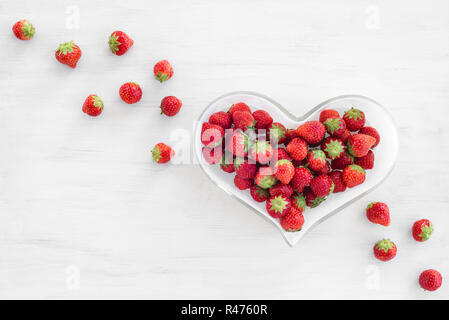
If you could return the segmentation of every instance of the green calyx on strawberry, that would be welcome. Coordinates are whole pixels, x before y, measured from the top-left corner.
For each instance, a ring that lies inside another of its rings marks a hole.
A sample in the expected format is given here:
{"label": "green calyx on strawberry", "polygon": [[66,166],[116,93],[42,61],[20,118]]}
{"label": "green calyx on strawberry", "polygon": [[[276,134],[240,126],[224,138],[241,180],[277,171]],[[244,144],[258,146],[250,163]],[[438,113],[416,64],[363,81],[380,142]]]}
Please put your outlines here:
{"label": "green calyx on strawberry", "polygon": [[270,188],[275,185],[278,181],[278,179],[274,176],[272,168],[268,166],[264,166],[266,167],[260,167],[256,174],[255,179],[255,183],[262,188],[266,189]]}
{"label": "green calyx on strawberry", "polygon": [[282,195],[277,195],[279,196],[274,196],[270,198],[267,202],[267,208],[268,212],[272,217],[276,218],[280,217],[284,215],[290,210],[291,206],[289,199]]}
{"label": "green calyx on strawberry", "polygon": [[26,21],[25,23],[24,21],[22,28],[21,27],[22,34],[25,39],[30,39],[34,36],[35,32],[35,28],[34,27],[30,22]]}
{"label": "green calyx on strawberry", "polygon": [[118,48],[121,44],[118,40],[119,37],[115,34],[117,33],[114,33],[110,36],[109,41],[109,46],[112,52],[114,53],[118,51],[120,49]]}
{"label": "green calyx on strawberry", "polygon": [[428,240],[433,232],[433,228],[430,224],[430,226],[425,226],[421,228],[421,233],[419,235],[423,241],[424,241]]}
{"label": "green calyx on strawberry", "polygon": [[337,136],[341,134],[345,131],[346,127],[346,125],[343,119],[339,118],[329,118],[323,123],[326,128],[327,132],[331,135],[333,135]]}
{"label": "green calyx on strawberry", "polygon": [[364,116],[363,112],[357,109],[353,108],[352,108],[344,113],[345,118],[348,118],[354,120],[359,120],[363,118],[364,118]]}
{"label": "green calyx on strawberry", "polygon": [[278,141],[279,144],[285,142],[287,135],[286,137],[287,131],[286,129],[282,124],[278,123],[273,123],[269,129],[270,140],[274,141]]}
{"label": "green calyx on strawberry", "polygon": [[307,208],[305,196],[300,193],[295,193],[292,198],[292,206],[299,210],[303,211]]}
{"label": "green calyx on strawberry", "polygon": [[61,44],[60,45],[57,50],[60,56],[62,53],[63,55],[67,55],[67,53],[71,53],[74,51],[75,45],[73,41],[71,41]]}
{"label": "green calyx on strawberry", "polygon": [[324,140],[321,146],[321,148],[325,153],[328,158],[332,160],[336,159],[340,157],[344,154],[345,150],[345,146],[343,142],[338,138],[334,138],[330,137]]}
{"label": "green calyx on strawberry", "polygon": [[95,107],[97,107],[101,109],[103,109],[104,105],[102,100],[96,95],[93,95],[92,97],[94,104]]}
{"label": "green calyx on strawberry", "polygon": [[396,246],[390,240],[386,239],[383,239],[376,243],[376,249],[380,251],[382,250],[386,253],[391,249],[392,249]]}

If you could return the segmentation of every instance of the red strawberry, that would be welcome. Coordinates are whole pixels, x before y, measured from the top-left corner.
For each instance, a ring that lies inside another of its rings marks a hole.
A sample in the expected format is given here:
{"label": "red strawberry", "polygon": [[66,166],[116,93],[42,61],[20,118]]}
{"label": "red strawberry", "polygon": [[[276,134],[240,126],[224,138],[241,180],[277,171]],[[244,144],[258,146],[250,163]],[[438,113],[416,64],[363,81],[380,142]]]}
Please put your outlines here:
{"label": "red strawberry", "polygon": [[332,193],[334,188],[334,184],[331,178],[327,175],[322,174],[324,175],[320,175],[313,178],[310,184],[310,187],[313,193],[318,197],[325,197]]}
{"label": "red strawberry", "polygon": [[329,173],[329,176],[332,180],[335,186],[333,192],[334,193],[344,192],[346,190],[346,186],[343,181],[342,172],[340,171],[333,171]]}
{"label": "red strawberry", "polygon": [[323,123],[326,128],[327,131],[330,135],[338,137],[344,133],[346,129],[346,124],[344,120],[340,118],[329,118]]}
{"label": "red strawberry", "polygon": [[392,259],[396,256],[397,251],[397,247],[396,246],[393,242],[388,239],[382,239],[375,244],[373,248],[373,251],[376,258],[382,261],[388,261]]}
{"label": "red strawberry", "polygon": [[227,113],[223,111],[219,112],[217,112],[213,114],[209,117],[209,123],[221,126],[222,128],[227,129],[231,128],[232,124],[232,120],[231,116]]}
{"label": "red strawberry", "polygon": [[338,138],[334,137],[328,137],[322,142],[321,146],[321,150],[325,153],[326,157],[332,160],[339,158],[345,153],[345,146],[342,140]]}
{"label": "red strawberry", "polygon": [[222,157],[220,163],[220,167],[224,172],[231,173],[235,171],[234,165],[232,157],[229,157],[229,162],[227,161],[225,152],[224,154],[223,152]]}
{"label": "red strawberry", "polygon": [[246,111],[235,111],[233,114],[232,118],[234,123],[235,128],[240,129],[244,131],[248,129],[253,129],[255,124],[255,121],[251,113],[250,113]]}
{"label": "red strawberry", "polygon": [[348,153],[344,153],[341,157],[331,161],[331,168],[335,170],[342,170],[346,168],[348,166],[352,164],[354,164],[354,158],[350,155]]}
{"label": "red strawberry", "polygon": [[248,155],[248,136],[239,130],[236,130],[229,139],[225,139],[227,140],[226,150],[234,154],[235,156],[240,157],[244,157]]}
{"label": "red strawberry", "polygon": [[275,165],[274,171],[275,173],[275,177],[283,183],[285,184],[289,184],[293,177],[295,173],[295,169],[291,161],[284,159],[280,160],[278,160]]}
{"label": "red strawberry", "polygon": [[174,72],[172,67],[170,63],[166,60],[162,60],[158,62],[155,65],[153,70],[155,78],[162,83],[163,82],[170,79],[173,75]]}
{"label": "red strawberry", "polygon": [[327,175],[330,171],[331,168],[330,167],[328,162],[326,160],[326,162],[325,166],[321,169],[317,171],[315,171],[313,172],[317,175],[325,174]]}
{"label": "red strawberry", "polygon": [[288,198],[290,198],[293,193],[293,188],[288,184],[283,184],[283,183],[279,181],[273,187],[269,189],[269,192],[271,196],[283,195]]}
{"label": "red strawberry", "polygon": [[232,118],[234,113],[234,112],[239,111],[245,111],[251,113],[251,109],[250,108],[247,104],[242,102],[238,102],[238,103],[231,105],[230,110],[229,108],[228,112]]}
{"label": "red strawberry", "polygon": [[319,117],[319,121],[323,123],[328,119],[331,118],[340,118],[338,111],[331,109],[324,109],[326,110],[322,110]]}
{"label": "red strawberry", "polygon": [[386,203],[378,202],[372,202],[367,206],[366,211],[366,215],[369,221],[373,223],[378,224],[385,226],[389,226],[390,224],[390,215],[389,208]]}
{"label": "red strawberry", "polygon": [[276,122],[274,122],[268,127],[267,131],[269,138],[273,141],[277,141],[278,144],[282,144],[286,141],[287,137],[286,133],[287,133],[285,126],[280,123]]}
{"label": "red strawberry", "polygon": [[304,195],[300,193],[295,192],[295,193],[291,199],[292,208],[294,208],[302,212],[306,209],[307,205],[306,203],[306,199]]}
{"label": "red strawberry", "polygon": [[129,82],[122,85],[119,90],[119,94],[121,98],[125,103],[129,104],[133,104],[141,100],[142,95],[142,91],[140,87],[137,83],[133,82]]}
{"label": "red strawberry", "polygon": [[35,29],[31,23],[27,20],[23,19],[14,24],[12,28],[14,34],[18,39],[23,40],[28,40],[32,39],[35,33]]}
{"label": "red strawberry", "polygon": [[375,144],[371,147],[374,148],[379,144],[380,140],[380,136],[378,132],[375,128],[371,127],[367,126],[369,127],[365,127],[361,128],[359,132],[357,133],[368,135],[374,137],[376,140]]}
{"label": "red strawberry", "polygon": [[431,222],[427,219],[422,219],[420,220],[415,222],[413,226],[412,231],[413,237],[416,241],[421,242],[428,240],[433,232],[433,226]]}
{"label": "red strawberry", "polygon": [[289,153],[292,158],[292,159],[300,161],[306,158],[308,152],[308,148],[307,144],[303,139],[299,138],[295,138],[290,141],[286,147],[287,152]]}
{"label": "red strawberry", "polygon": [[155,146],[152,150],[152,156],[153,160],[157,163],[167,163],[175,154],[175,152],[167,145],[163,143],[159,143],[155,145]]}
{"label": "red strawberry", "polygon": [[253,163],[249,163],[248,160],[238,157],[234,160],[234,166],[237,177],[238,176],[243,179],[251,179],[255,177],[257,170],[257,165]]}
{"label": "red strawberry", "polygon": [[436,270],[432,269],[429,269],[422,272],[419,278],[419,283],[421,287],[425,290],[430,291],[434,291],[441,287],[443,279],[441,274]]}
{"label": "red strawberry", "polygon": [[266,189],[270,188],[276,184],[278,180],[275,178],[272,167],[266,166],[264,167],[260,167],[256,174],[255,179],[255,183],[262,188]]}
{"label": "red strawberry", "polygon": [[357,165],[350,165],[344,169],[342,173],[343,177],[343,180],[345,184],[348,188],[351,188],[361,184],[364,182],[366,177],[364,169]]}
{"label": "red strawberry", "polygon": [[202,150],[202,154],[205,161],[209,164],[214,165],[220,162],[222,157],[222,148],[220,147],[211,148],[203,147]]}
{"label": "red strawberry", "polygon": [[170,117],[175,116],[180,110],[182,106],[182,104],[181,100],[180,100],[174,96],[167,96],[162,99],[160,107],[161,109],[161,114],[164,114]]}
{"label": "red strawberry", "polygon": [[273,120],[269,113],[264,110],[257,110],[253,112],[252,115],[255,120],[255,128],[258,129],[267,129],[272,124]]}
{"label": "red strawberry", "polygon": [[207,122],[202,123],[201,136],[201,140],[202,144],[206,146],[206,147],[213,148],[220,145],[222,142],[225,132],[223,128],[217,125],[211,124]]}
{"label": "red strawberry", "polygon": [[291,208],[291,204],[290,199],[282,195],[277,195],[279,196],[274,196],[270,197],[268,201],[266,203],[266,208],[271,217],[275,218],[279,218],[286,215],[290,210]]}
{"label": "red strawberry", "polygon": [[309,207],[314,208],[318,206],[324,201],[327,199],[323,197],[317,197],[310,189],[306,189],[304,192],[304,194],[306,201],[306,205]]}
{"label": "red strawberry", "polygon": [[296,129],[288,129],[287,132],[287,141],[290,141],[294,139],[295,138],[299,138],[299,136]]}
{"label": "red strawberry", "polygon": [[234,181],[235,186],[240,190],[244,190],[252,187],[254,183],[253,179],[245,179],[238,177],[240,176],[235,176]]}
{"label": "red strawberry", "polygon": [[298,135],[302,138],[308,143],[312,145],[317,145],[322,141],[324,137],[326,132],[326,128],[325,127],[321,122],[317,121],[310,121],[303,124],[297,128]]}
{"label": "red strawberry", "polygon": [[351,108],[351,109],[345,112],[343,118],[343,119],[346,123],[346,126],[349,131],[357,131],[362,128],[365,124],[365,115],[363,111],[353,108]]}
{"label": "red strawberry", "polygon": [[321,150],[315,149],[317,150],[310,150],[308,154],[306,159],[308,168],[309,168],[314,171],[318,171],[324,168],[326,164],[326,158],[325,153]]}
{"label": "red strawberry", "polygon": [[55,54],[56,59],[61,63],[66,65],[72,68],[76,68],[77,63],[78,61],[81,57],[82,53],[80,48],[72,41],[61,44],[56,51]]}
{"label": "red strawberry", "polygon": [[86,99],[81,110],[85,113],[91,116],[95,117],[101,114],[104,107],[103,102],[97,95],[91,94]]}
{"label": "red strawberry", "polygon": [[254,160],[255,160],[260,163],[264,164],[270,161],[273,155],[273,150],[269,142],[261,140],[257,141],[251,145],[249,152],[249,156]]}
{"label": "red strawberry", "polygon": [[347,129],[339,136],[338,136],[345,144],[351,136],[351,134],[349,130]]}
{"label": "red strawberry", "polygon": [[134,44],[134,41],[125,33],[121,31],[114,31],[111,35],[109,39],[109,46],[113,54],[120,56],[126,53],[130,47]]}
{"label": "red strawberry", "polygon": [[353,134],[349,139],[347,143],[348,152],[352,155],[356,157],[362,157],[368,154],[369,151],[376,141],[376,139],[370,136],[362,134]]}
{"label": "red strawberry", "polygon": [[297,167],[296,166],[294,175],[292,179],[291,184],[293,188],[294,189],[299,192],[303,191],[305,187],[309,185],[312,179],[312,174],[307,168],[303,167]]}
{"label": "red strawberry", "polygon": [[254,186],[251,186],[250,191],[252,198],[257,202],[262,202],[266,201],[269,197],[269,194],[267,190],[260,187],[256,185],[252,185]]}
{"label": "red strawberry", "polygon": [[[292,161],[292,159],[286,150],[282,148],[276,148],[273,152],[273,160],[275,161],[279,160],[284,159]],[[276,156],[277,154],[277,158]]]}
{"label": "red strawberry", "polygon": [[280,223],[284,230],[288,231],[289,232],[293,232],[300,231],[304,223],[304,218],[302,212],[292,207],[288,213],[284,216],[280,218]]}
{"label": "red strawberry", "polygon": [[368,153],[368,154],[362,157],[356,158],[355,159],[355,164],[356,164],[362,167],[363,169],[368,170],[373,168],[374,164],[374,154],[370,149]]}

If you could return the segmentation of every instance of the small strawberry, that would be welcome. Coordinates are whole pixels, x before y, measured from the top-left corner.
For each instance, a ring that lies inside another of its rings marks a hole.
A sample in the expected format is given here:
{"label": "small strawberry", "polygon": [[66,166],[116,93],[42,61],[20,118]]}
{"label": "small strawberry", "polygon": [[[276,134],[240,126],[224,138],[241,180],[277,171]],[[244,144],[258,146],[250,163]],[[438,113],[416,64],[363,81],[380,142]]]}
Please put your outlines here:
{"label": "small strawberry", "polygon": [[326,128],[327,132],[331,135],[337,137],[345,133],[346,128],[346,124],[344,120],[340,118],[329,118],[323,123]]}
{"label": "small strawberry", "polygon": [[433,226],[431,222],[427,219],[422,219],[420,220],[415,222],[412,229],[412,233],[413,237],[416,241],[421,242],[428,240],[433,232]]}
{"label": "small strawberry", "polygon": [[222,143],[225,132],[223,128],[217,125],[211,124],[207,122],[202,123],[201,136],[201,140],[202,144],[209,148],[213,148],[220,145]]}
{"label": "small strawberry", "polygon": [[357,165],[350,165],[344,169],[342,173],[343,177],[343,180],[345,184],[348,188],[351,188],[361,184],[365,181],[366,176],[365,171],[364,169]]}
{"label": "small strawberry", "polygon": [[318,171],[325,167],[326,163],[326,158],[325,153],[321,150],[317,149],[315,150],[310,150],[308,154],[306,159],[308,168],[309,168],[314,171]]}
{"label": "small strawberry", "polygon": [[306,199],[304,195],[300,193],[296,192],[295,193],[292,197],[291,200],[292,207],[302,212],[306,209],[307,205],[306,203]]}
{"label": "small strawberry", "polygon": [[239,130],[236,130],[229,139],[225,139],[227,140],[226,150],[234,154],[235,156],[240,157],[246,157],[248,154],[248,136]]}
{"label": "small strawberry", "polygon": [[273,158],[271,158],[275,161],[279,160],[284,159],[292,161],[292,159],[286,150],[282,148],[277,148],[273,150]]}
{"label": "small strawberry", "polygon": [[308,152],[308,148],[307,144],[303,139],[299,138],[294,138],[287,144],[286,149],[292,159],[300,161],[306,158]]}
{"label": "small strawberry", "polygon": [[351,134],[349,130],[348,129],[344,129],[346,130],[339,136],[338,136],[345,144],[351,136]]}
{"label": "small strawberry", "polygon": [[275,165],[274,171],[275,173],[275,177],[283,183],[285,184],[289,184],[293,177],[295,173],[295,169],[291,161],[284,159],[282,160],[278,160]]}
{"label": "small strawberry", "polygon": [[306,198],[306,205],[309,207],[314,208],[318,206],[327,199],[323,197],[317,197],[310,189],[306,189],[304,192],[305,200]]}
{"label": "small strawberry", "polygon": [[271,217],[275,218],[279,218],[286,215],[290,210],[291,208],[291,204],[290,199],[282,195],[277,195],[279,196],[274,196],[270,197],[268,201],[266,203],[266,208]]}
{"label": "small strawberry", "polygon": [[155,65],[153,70],[155,78],[162,83],[163,82],[169,80],[173,75],[173,69],[170,63],[166,60],[162,60],[158,62]]}
{"label": "small strawberry", "polygon": [[419,278],[419,283],[421,287],[425,290],[430,291],[434,291],[441,287],[443,279],[441,274],[436,270],[432,269],[429,269],[422,272]]}
{"label": "small strawberry", "polygon": [[297,210],[293,206],[288,213],[282,217],[280,219],[280,223],[284,230],[288,231],[289,232],[293,232],[300,231],[304,223],[304,217],[301,211]]}
{"label": "small strawberry", "polygon": [[310,121],[303,124],[297,128],[297,131],[300,137],[302,138],[308,143],[312,145],[318,145],[322,141],[324,137],[326,132],[326,128],[325,127],[321,122],[317,121]]}
{"label": "small strawberry", "polygon": [[266,189],[270,188],[276,184],[278,180],[275,178],[274,173],[272,168],[268,166],[264,166],[266,167],[260,167],[256,174],[255,179],[255,183],[262,188]]}
{"label": "small strawberry", "polygon": [[310,188],[314,194],[318,197],[325,197],[332,193],[335,187],[333,182],[331,178],[327,175],[322,174],[324,175],[320,175],[313,178],[310,184]]}
{"label": "small strawberry", "polygon": [[294,190],[298,192],[302,192],[303,191],[305,187],[309,185],[312,179],[312,174],[307,168],[303,167],[297,167],[296,166],[294,175],[292,179],[291,184]]}
{"label": "small strawberry", "polygon": [[161,109],[161,114],[165,114],[167,116],[171,117],[176,115],[180,110],[182,106],[182,104],[181,100],[180,100],[174,96],[167,96],[162,99],[160,107]]}
{"label": "small strawberry", "polygon": [[343,181],[342,172],[340,171],[333,171],[329,173],[329,176],[332,180],[335,186],[333,192],[334,193],[344,192],[346,190],[346,186]]}
{"label": "small strawberry", "polygon": [[221,126],[222,128],[227,129],[231,128],[232,124],[232,120],[231,116],[227,113],[223,111],[219,112],[217,112],[213,114],[209,117],[209,123]]}
{"label": "small strawberry", "polygon": [[234,112],[239,111],[245,111],[251,113],[251,109],[250,108],[246,103],[242,102],[238,102],[238,103],[231,105],[231,106],[227,113],[232,117],[233,117]]}
{"label": "small strawberry", "polygon": [[366,215],[369,221],[373,223],[378,224],[385,226],[389,226],[390,224],[390,215],[389,208],[386,203],[378,202],[372,202],[367,206],[366,211]]}
{"label": "small strawberry", "polygon": [[77,63],[81,57],[82,53],[80,48],[72,41],[61,44],[56,51],[55,54],[56,59],[61,63],[66,65],[72,68],[76,68]]}
{"label": "small strawberry", "polygon": [[86,99],[81,110],[85,113],[91,116],[95,117],[101,114],[104,107],[103,102],[97,95],[91,94]]}
{"label": "small strawberry", "polygon": [[362,128],[365,124],[365,115],[363,111],[353,108],[351,108],[351,109],[345,112],[343,118],[343,119],[346,123],[346,126],[349,131],[357,131]]}
{"label": "small strawberry", "polygon": [[202,154],[204,159],[208,164],[213,165],[214,165],[220,162],[222,157],[222,148],[220,147],[211,148],[203,147],[202,150]]}
{"label": "small strawberry", "polygon": [[319,121],[323,123],[328,119],[331,118],[340,118],[339,112],[333,109],[325,109],[320,112]]}
{"label": "small strawberry", "polygon": [[133,46],[134,42],[127,34],[122,31],[114,31],[109,38],[109,46],[113,54],[120,56],[124,54],[128,51],[129,48]]}
{"label": "small strawberry", "polygon": [[14,34],[18,39],[23,40],[28,40],[32,39],[35,33],[35,29],[31,23],[27,20],[23,19],[14,24],[12,28]]}
{"label": "small strawberry", "polygon": [[285,127],[285,126],[280,123],[276,122],[274,122],[268,127],[267,132],[268,136],[271,141],[277,142],[277,144],[283,144],[287,139],[287,134],[286,136],[287,131]]}
{"label": "small strawberry", "polygon": [[232,159],[232,157],[229,157],[229,163],[226,158],[226,154],[224,153],[223,152],[222,157],[220,163],[220,167],[224,172],[231,173],[235,171],[234,165],[234,161],[230,162]]}
{"label": "small strawberry", "polygon": [[368,135],[374,137],[376,140],[375,144],[371,147],[374,148],[379,144],[380,140],[380,136],[378,132],[375,128],[371,127],[367,126],[369,127],[364,127],[360,129],[358,133]]}
{"label": "small strawberry", "polygon": [[368,154],[369,151],[371,147],[375,144],[376,140],[376,139],[368,135],[360,134],[354,134],[348,139],[347,144],[348,152],[352,155],[356,157],[362,157]]}
{"label": "small strawberry", "polygon": [[121,86],[119,90],[119,94],[121,98],[124,102],[128,104],[132,104],[136,103],[141,100],[142,95],[142,91],[140,87],[137,83],[133,82],[127,82]]}
{"label": "small strawberry", "polygon": [[373,169],[374,165],[374,153],[370,150],[369,150],[367,155],[363,156],[364,157],[355,158],[355,164],[359,165],[360,166],[364,169],[366,170]]}
{"label": "small strawberry", "polygon": [[157,143],[154,148],[151,150],[152,154],[153,161],[157,163],[167,163],[175,154],[175,152],[167,145],[163,143]]}
{"label": "small strawberry", "polygon": [[253,179],[245,179],[238,177],[240,176],[235,176],[234,181],[235,186],[240,190],[243,190],[251,188],[254,184],[254,183]]}
{"label": "small strawberry", "polygon": [[329,163],[328,164],[327,160],[325,166],[321,169],[317,171],[315,171],[313,172],[317,175],[320,175],[325,174],[325,175],[329,174],[329,173],[331,170]]}
{"label": "small strawberry", "polygon": [[250,113],[246,111],[235,111],[232,117],[235,128],[240,129],[244,131],[248,129],[254,129],[255,121],[251,113]]}
{"label": "small strawberry", "polygon": [[260,187],[256,185],[252,185],[254,186],[251,186],[250,191],[252,198],[257,202],[262,202],[266,201],[269,197],[269,194],[267,190]]}
{"label": "small strawberry", "polygon": [[257,161],[258,162],[263,164],[267,163],[272,159],[273,155],[273,150],[269,142],[261,140],[259,140],[252,144],[249,151],[249,155],[252,159]]}
{"label": "small strawberry", "polygon": [[331,168],[335,170],[342,170],[346,168],[348,166],[352,164],[354,164],[354,158],[350,155],[348,153],[344,153],[341,157],[331,161]]}
{"label": "small strawberry", "polygon": [[237,157],[234,161],[234,166],[237,177],[238,176],[243,179],[251,179],[255,177],[257,170],[257,165],[253,163],[248,162],[248,160],[243,158]]}
{"label": "small strawberry", "polygon": [[286,134],[287,136],[287,141],[290,141],[296,138],[300,138],[298,134],[296,129],[288,129]]}
{"label": "small strawberry", "polygon": [[374,256],[378,259],[382,261],[388,261],[392,259],[396,256],[397,251],[397,247],[396,246],[393,242],[388,239],[382,239],[375,244],[373,248]]}
{"label": "small strawberry", "polygon": [[338,138],[334,137],[328,137],[322,142],[321,146],[321,150],[325,153],[326,157],[332,160],[339,158],[345,153],[345,146],[342,140]]}
{"label": "small strawberry", "polygon": [[273,123],[273,119],[270,115],[269,113],[264,110],[257,110],[253,112],[252,115],[255,121],[255,128],[258,129],[267,129]]}
{"label": "small strawberry", "polygon": [[293,193],[293,188],[288,184],[284,184],[280,181],[274,185],[274,186],[269,189],[269,194],[272,196],[283,195],[288,198],[290,198]]}

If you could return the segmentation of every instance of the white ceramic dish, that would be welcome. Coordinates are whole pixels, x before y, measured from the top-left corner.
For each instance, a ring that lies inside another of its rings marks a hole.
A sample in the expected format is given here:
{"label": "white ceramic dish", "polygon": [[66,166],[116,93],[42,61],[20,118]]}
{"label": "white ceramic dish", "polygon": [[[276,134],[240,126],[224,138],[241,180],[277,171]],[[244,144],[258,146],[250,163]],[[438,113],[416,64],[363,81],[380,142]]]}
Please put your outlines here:
{"label": "white ceramic dish", "polygon": [[[312,228],[366,194],[380,184],[391,172],[395,163],[398,151],[398,137],[396,127],[393,120],[387,110],[375,101],[363,96],[353,95],[339,96],[323,102],[303,115],[298,117],[292,114],[275,101],[258,93],[248,92],[234,92],[222,96],[211,102],[200,116],[194,134],[194,142],[195,153],[202,169],[215,184],[263,217],[272,222],[281,233],[288,244],[293,246]],[[223,172],[218,165],[210,165],[202,158],[201,129],[202,123],[207,121],[211,114],[218,111],[227,111],[231,105],[238,102],[244,102],[250,106],[252,110],[263,109],[270,113],[275,122],[280,122],[288,128],[297,128],[301,123],[312,120],[318,120],[320,111],[326,108],[336,109],[340,114],[352,107],[363,110],[367,119],[366,125],[375,127],[381,135],[381,143],[374,149],[375,157],[375,164],[373,169],[367,171],[366,179],[363,184],[340,193],[330,195],[327,200],[317,207],[312,209],[308,208],[304,211],[305,222],[301,231],[295,232],[286,232],[280,225],[278,219],[274,219],[266,212],[265,203],[258,203],[253,200],[248,190],[240,191],[233,184],[234,175]]]}

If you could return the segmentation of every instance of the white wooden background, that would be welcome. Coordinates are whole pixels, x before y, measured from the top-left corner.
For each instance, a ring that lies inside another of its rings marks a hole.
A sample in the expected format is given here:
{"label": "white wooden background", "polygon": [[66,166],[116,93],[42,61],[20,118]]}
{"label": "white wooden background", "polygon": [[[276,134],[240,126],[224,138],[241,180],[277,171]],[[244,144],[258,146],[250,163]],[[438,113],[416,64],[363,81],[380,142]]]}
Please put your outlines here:
{"label": "white wooden background", "polygon": [[[36,1],[0,1],[0,298],[343,298],[449,298],[449,216],[448,212],[449,100],[449,3],[445,0],[411,1],[332,1],[143,1]],[[352,93],[369,96],[388,107],[398,124],[401,144],[397,166],[385,183],[374,192],[316,228],[295,249],[287,246],[275,228],[214,186],[197,166],[190,165],[157,167],[151,163],[150,149],[158,141],[168,141],[175,128],[191,131],[194,121],[209,101],[222,94],[237,90],[253,90],[270,96],[298,115],[324,100],[337,95]],[[392,211],[392,226],[385,228],[368,223],[363,212],[366,204],[374,200],[387,201]],[[60,43],[71,40],[79,44],[84,54],[74,71],[55,62],[54,51]],[[136,45],[123,57],[112,56],[106,43],[110,32],[121,28],[132,36]],[[445,278],[442,289],[433,293],[423,292],[416,283],[419,273],[426,268],[438,268]],[[374,259],[371,250],[375,241],[387,236],[397,243],[399,251],[395,260],[385,264]],[[436,229],[431,241],[416,244],[409,233],[412,223],[423,216],[432,220]],[[134,106],[125,105],[118,97],[119,86],[126,81],[136,81],[143,87],[143,100]],[[179,115],[171,119],[159,116],[159,101],[165,95],[176,95],[185,103]],[[31,20],[37,30],[35,38],[27,43],[14,38],[10,27],[22,17]],[[106,105],[100,118],[89,118],[81,112],[82,103],[89,93],[97,93]],[[174,65],[175,77],[161,85],[152,78],[153,63],[165,57]]]}

